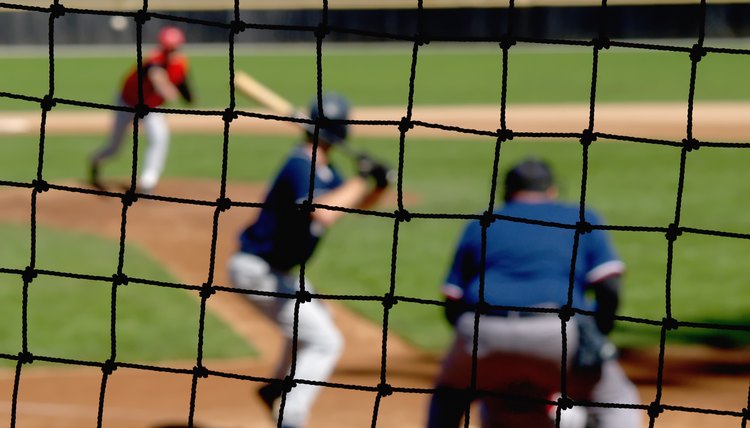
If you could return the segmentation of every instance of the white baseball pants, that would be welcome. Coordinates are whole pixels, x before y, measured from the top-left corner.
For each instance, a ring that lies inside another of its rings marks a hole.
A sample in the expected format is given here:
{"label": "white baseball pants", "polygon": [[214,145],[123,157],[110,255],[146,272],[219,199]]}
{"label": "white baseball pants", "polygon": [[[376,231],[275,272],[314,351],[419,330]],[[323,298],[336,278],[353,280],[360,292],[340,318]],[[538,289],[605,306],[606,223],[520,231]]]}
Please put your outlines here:
{"label": "white baseball pants", "polygon": [[[141,122],[145,132],[147,141],[147,145],[142,163],[142,168],[138,180],[139,190],[147,192],[154,188],[158,182],[164,169],[169,147],[170,133],[164,113],[151,112],[145,116]],[[117,110],[107,144],[93,156],[93,162],[99,162],[113,156],[121,150],[125,135],[133,121],[133,113]],[[124,106],[127,105],[120,98],[117,105]]]}
{"label": "white baseball pants", "polygon": [[[297,325],[297,350],[294,379],[302,381],[326,381],[330,376],[343,349],[343,338],[325,305],[318,300],[300,304]],[[279,292],[293,294],[299,290],[299,277],[286,272],[275,271],[262,259],[251,254],[238,252],[229,260],[229,271],[233,286],[241,289],[268,292]],[[290,372],[291,366],[294,323],[295,299],[247,294],[245,297],[268,317],[276,323],[287,340],[283,354],[276,371],[275,378],[284,379]],[[283,416],[283,425],[301,427],[305,425],[313,403],[320,390],[319,386],[300,382],[287,394]],[[305,290],[314,293],[312,285],[305,280]]]}

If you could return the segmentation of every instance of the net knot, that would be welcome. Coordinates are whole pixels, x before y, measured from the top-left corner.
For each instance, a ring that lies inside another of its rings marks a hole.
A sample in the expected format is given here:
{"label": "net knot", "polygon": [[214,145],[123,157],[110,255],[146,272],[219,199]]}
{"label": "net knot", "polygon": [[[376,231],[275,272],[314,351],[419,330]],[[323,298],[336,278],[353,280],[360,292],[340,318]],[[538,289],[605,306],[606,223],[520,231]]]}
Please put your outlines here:
{"label": "net knot", "polygon": [[378,385],[378,392],[381,397],[385,397],[389,396],[393,394],[393,387],[390,385],[386,383],[382,383]]}
{"label": "net knot", "polygon": [[122,273],[112,274],[113,284],[113,285],[117,286],[124,285],[128,285],[129,280],[127,276],[128,275],[126,275]]}
{"label": "net knot", "polygon": [[197,377],[203,378],[207,378],[209,376],[209,372],[207,368],[201,365],[198,365],[193,368],[193,374]]}
{"label": "net knot", "polygon": [[576,225],[576,231],[583,235],[584,234],[591,233],[593,230],[593,226],[589,222],[583,221],[579,221]]}
{"label": "net knot", "polygon": [[497,139],[501,142],[512,140],[514,135],[512,130],[508,129],[499,129],[496,131]]}
{"label": "net knot", "polygon": [[505,34],[502,39],[499,45],[503,50],[507,50],[509,49],[516,44],[516,40],[513,36],[509,34]]}
{"label": "net knot", "polygon": [[147,104],[137,104],[134,108],[134,113],[138,119],[142,119],[143,118],[149,113],[150,109]]}
{"label": "net knot", "polygon": [[393,212],[397,221],[402,222],[408,222],[410,221],[412,217],[410,213],[406,210],[404,209],[400,209]]}
{"label": "net knot", "polygon": [[207,283],[204,283],[201,288],[200,294],[201,298],[206,299],[210,298],[212,295],[216,293],[216,291],[214,287]]}
{"label": "net knot", "polygon": [[315,209],[315,208],[309,200],[305,200],[303,201],[297,205],[297,208],[300,212],[305,213],[312,213]]}
{"label": "net knot", "polygon": [[691,49],[690,54],[690,58],[692,62],[696,63],[700,61],[707,53],[706,49],[702,46],[699,44],[694,44]]}
{"label": "net knot", "polygon": [[247,29],[247,27],[246,23],[240,20],[235,20],[231,22],[231,29],[234,35],[239,34],[243,32]]}
{"label": "net knot", "polygon": [[47,112],[51,110],[55,107],[56,103],[54,99],[50,94],[44,96],[40,103],[42,110]]}
{"label": "net knot", "polygon": [[398,128],[400,132],[405,133],[414,127],[413,123],[406,117],[402,117],[399,124]]}
{"label": "net knot", "polygon": [[593,43],[594,47],[598,50],[607,49],[609,49],[611,45],[611,42],[609,38],[605,36],[601,36],[594,39],[593,38]]}
{"label": "net knot", "polygon": [[36,192],[39,193],[43,193],[49,190],[50,186],[49,187],[49,183],[44,180],[33,180],[32,183]]}
{"label": "net knot", "polygon": [[484,228],[486,228],[490,226],[495,220],[493,213],[489,211],[485,211],[482,215],[480,219],[480,225]]}
{"label": "net knot", "polygon": [[659,414],[663,412],[663,408],[660,404],[656,402],[652,402],[648,407],[648,410],[647,410],[649,417],[654,418],[658,417]]}
{"label": "net knot", "polygon": [[134,16],[135,22],[140,25],[144,25],[143,24],[150,19],[150,15],[146,10],[140,9]]}
{"label": "net knot", "polygon": [[281,386],[284,392],[289,393],[293,388],[297,386],[297,384],[295,380],[290,376],[286,376],[282,382],[281,381]]}
{"label": "net knot", "polygon": [[691,151],[700,149],[701,144],[700,141],[694,138],[688,138],[682,140],[683,145],[689,153],[689,151]]}
{"label": "net knot", "polygon": [[22,274],[23,281],[28,284],[32,282],[34,278],[38,277],[37,276],[37,273],[35,269],[30,266],[27,266],[24,270]]}
{"label": "net knot", "polygon": [[671,317],[669,317],[663,319],[662,323],[666,330],[677,330],[679,326],[679,321]]}
{"label": "net knot", "polygon": [[238,114],[233,109],[229,108],[227,108],[222,115],[222,120],[227,123],[231,123],[233,120],[238,118]]}
{"label": "net knot", "polygon": [[592,142],[596,141],[597,137],[591,129],[584,129],[582,132],[581,136],[580,141],[582,145],[587,146],[591,144]]}
{"label": "net knot", "polygon": [[101,369],[104,374],[109,375],[113,373],[117,368],[117,364],[111,359],[107,359],[102,365]]}
{"label": "net knot", "polygon": [[129,207],[139,199],[133,190],[130,189],[124,193],[121,198],[124,206]]}
{"label": "net knot", "polygon": [[33,363],[34,359],[34,358],[33,354],[27,351],[23,351],[25,352],[20,352],[18,355],[18,361],[22,364],[29,364]]}
{"label": "net knot", "polygon": [[429,37],[421,33],[417,33],[414,38],[414,42],[419,46],[428,45],[430,42]]}
{"label": "net knot", "polygon": [[560,409],[564,410],[573,408],[574,404],[574,402],[571,398],[567,397],[559,397],[557,401],[557,405]]}
{"label": "net knot", "polygon": [[301,303],[311,302],[312,300],[312,295],[309,291],[305,290],[300,290],[295,293],[296,295],[297,300]]}
{"label": "net knot", "polygon": [[57,3],[54,3],[50,5],[50,12],[52,17],[56,19],[57,18],[64,16],[66,12],[65,6],[61,4]]}
{"label": "net knot", "polygon": [[232,203],[231,199],[224,197],[216,199],[217,207],[221,212],[226,211],[230,209],[232,205]]}
{"label": "net knot", "polygon": [[572,307],[568,305],[564,305],[566,306],[561,307],[559,313],[559,318],[564,322],[568,322],[572,317],[575,313]]}
{"label": "net knot", "polygon": [[328,26],[324,23],[320,23],[316,28],[314,32],[316,38],[318,39],[322,39],[331,32]]}
{"label": "net knot", "polygon": [[391,293],[386,293],[382,301],[382,305],[383,305],[385,309],[390,310],[394,305],[398,303],[398,299]]}
{"label": "net knot", "polygon": [[665,234],[667,240],[671,242],[675,241],[682,233],[681,228],[677,225],[673,223],[669,225]]}
{"label": "net knot", "polygon": [[483,301],[476,303],[476,312],[477,312],[481,315],[485,315],[489,313],[491,309],[491,305],[484,301]]}

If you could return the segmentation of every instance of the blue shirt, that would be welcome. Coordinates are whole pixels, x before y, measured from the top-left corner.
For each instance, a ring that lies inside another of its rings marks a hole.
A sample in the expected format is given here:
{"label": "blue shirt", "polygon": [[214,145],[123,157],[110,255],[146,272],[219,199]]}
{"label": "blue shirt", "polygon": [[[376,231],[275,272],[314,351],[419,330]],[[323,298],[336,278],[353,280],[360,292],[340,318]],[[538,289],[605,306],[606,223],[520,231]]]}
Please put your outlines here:
{"label": "blue shirt", "polygon": [[[273,268],[286,271],[307,261],[312,254],[323,232],[323,227],[312,222],[309,212],[300,210],[298,205],[308,198],[309,191],[312,160],[304,145],[294,149],[276,177],[266,197],[265,203],[256,221],[245,230],[240,237],[241,251],[256,255],[267,261]],[[319,196],[341,185],[344,180],[332,165],[325,166],[317,165],[315,169],[314,188],[314,197]]]}
{"label": "blue shirt", "polygon": [[[492,305],[528,307],[561,307],[567,303],[575,230],[496,219],[487,229],[487,240],[484,296],[486,302]],[[574,279],[573,307],[587,309],[584,294],[588,285],[599,281],[610,275],[623,273],[624,265],[617,257],[606,232],[602,230],[594,230],[580,236]],[[459,243],[443,292],[449,299],[461,300],[469,304],[479,303],[480,264],[481,260],[481,226],[479,221],[472,221],[466,227]],[[553,201],[534,203],[511,201],[495,213],[501,215],[555,223],[574,225],[579,221],[579,206],[568,205]],[[588,210],[585,214],[586,221],[593,225],[601,224],[597,214]]]}

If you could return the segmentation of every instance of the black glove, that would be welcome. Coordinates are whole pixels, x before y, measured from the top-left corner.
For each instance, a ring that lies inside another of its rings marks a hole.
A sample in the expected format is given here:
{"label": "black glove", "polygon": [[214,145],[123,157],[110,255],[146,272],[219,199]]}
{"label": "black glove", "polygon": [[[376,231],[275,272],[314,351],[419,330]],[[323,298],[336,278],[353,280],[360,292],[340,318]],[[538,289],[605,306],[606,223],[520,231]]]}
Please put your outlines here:
{"label": "black glove", "polygon": [[620,275],[613,275],[593,285],[596,297],[597,304],[597,308],[595,312],[595,319],[598,329],[605,335],[610,333],[614,326],[615,316],[619,303]]}
{"label": "black glove", "polygon": [[578,349],[573,361],[576,367],[585,368],[593,368],[601,366],[603,362],[616,356],[616,348],[608,340],[605,334],[600,331],[595,319],[589,316],[578,316],[577,314],[576,318],[579,335]]}
{"label": "black glove", "polygon": [[388,186],[390,182],[389,177],[393,172],[385,165],[372,159],[368,156],[363,154],[357,155],[357,163],[358,175],[364,178],[372,178],[375,182],[376,188],[384,188]]}

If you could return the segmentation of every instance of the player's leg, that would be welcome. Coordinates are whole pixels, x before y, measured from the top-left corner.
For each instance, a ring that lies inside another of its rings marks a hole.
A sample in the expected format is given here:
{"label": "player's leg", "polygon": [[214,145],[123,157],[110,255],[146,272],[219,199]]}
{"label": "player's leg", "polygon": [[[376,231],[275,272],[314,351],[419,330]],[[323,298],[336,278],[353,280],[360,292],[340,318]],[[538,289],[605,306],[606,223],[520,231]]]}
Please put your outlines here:
{"label": "player's leg", "polygon": [[[601,371],[601,376],[594,386],[591,392],[591,400],[595,402],[604,403],[631,404],[636,405],[640,403],[640,398],[636,387],[629,379],[616,359],[609,359],[602,364]],[[642,426],[640,410],[623,408],[592,407],[588,410],[594,422],[594,426],[600,428],[638,428]]]}
{"label": "player's leg", "polygon": [[458,334],[443,361],[436,383],[434,392],[429,403],[427,428],[455,428],[459,427],[461,420],[472,400],[463,390],[469,385],[471,373],[471,355],[466,352],[466,345]]}
{"label": "player's leg", "polygon": [[[269,265],[262,259],[254,255],[241,252],[237,252],[229,261],[228,265],[229,269],[230,280],[233,286],[240,289],[264,292],[278,292],[278,277],[272,273]],[[247,294],[243,296],[267,317],[275,322],[282,303],[280,298],[255,294]],[[271,412],[275,412],[274,406],[284,390],[279,383],[270,383],[261,387],[258,391],[259,396]],[[288,371],[291,352],[291,343],[287,343],[276,371],[274,378],[283,379]]]}
{"label": "player's leg", "polygon": [[[296,322],[297,342],[297,352],[294,361],[294,378],[310,381],[326,381],[333,371],[343,349],[343,338],[324,303],[317,300],[300,304]],[[285,426],[300,427],[305,425],[311,408],[320,391],[320,386],[303,383],[298,383],[287,395],[283,411],[282,420]],[[289,340],[293,339],[295,328],[295,300],[290,300],[282,306],[277,317],[277,321]],[[296,292],[298,288],[298,278],[291,276],[285,276],[284,281],[287,288],[286,292]],[[306,281],[305,287],[307,291],[314,292],[311,284]]]}
{"label": "player's leg", "polygon": [[[230,259],[228,264],[230,280],[235,288],[251,291],[266,292],[277,292],[277,280],[276,276],[272,274],[270,266],[262,259],[254,255],[242,252],[237,252]],[[264,314],[270,318],[275,319],[277,308],[277,298],[255,294],[245,294],[244,296],[253,304],[261,310]]]}
{"label": "player's leg", "polygon": [[[560,390],[563,349],[560,320],[556,315],[518,316],[512,315],[507,317],[484,316],[480,319],[477,339],[477,375],[476,384],[478,389],[498,393],[500,397],[489,396],[481,399],[483,427],[504,427],[527,426],[542,427],[554,425],[541,401]],[[473,313],[458,320],[457,332],[467,344],[474,345],[474,321]],[[567,327],[568,335],[565,347],[568,353],[575,353],[579,341],[575,321],[569,321]],[[528,400],[511,400],[502,396],[528,397]],[[465,352],[470,354],[471,348],[466,346]]]}
{"label": "player's leg", "polygon": [[[300,305],[297,323],[297,349],[294,378],[299,379],[322,381],[327,380],[335,366],[343,347],[343,338],[324,305],[318,301],[312,301]],[[266,262],[252,254],[236,253],[229,262],[230,277],[234,286],[242,289],[266,292],[280,292],[292,294],[299,290],[297,277],[272,271]],[[294,335],[295,315],[295,300],[275,297],[247,294],[248,300],[279,325],[287,340],[285,352],[277,369],[276,378],[281,379],[287,375],[290,369],[292,340]],[[298,384],[287,395],[284,408],[283,421],[284,425],[289,427],[302,426],[306,420],[313,402],[319,391],[318,385]],[[275,405],[282,392],[280,384],[274,383],[263,387],[259,392],[266,404],[271,408]],[[311,284],[306,284],[306,290],[312,291]]]}
{"label": "player's leg", "polygon": [[144,154],[143,165],[139,179],[138,187],[141,193],[150,193],[157,183],[164,169],[168,153],[170,134],[165,115],[161,113],[152,112],[145,116],[143,122],[148,141],[147,148]]}
{"label": "player's leg", "polygon": [[90,160],[90,180],[91,184],[98,188],[102,187],[99,181],[100,171],[102,162],[119,152],[123,143],[125,134],[133,120],[133,114],[126,111],[114,111],[114,119],[108,139],[105,145],[94,153]]}

